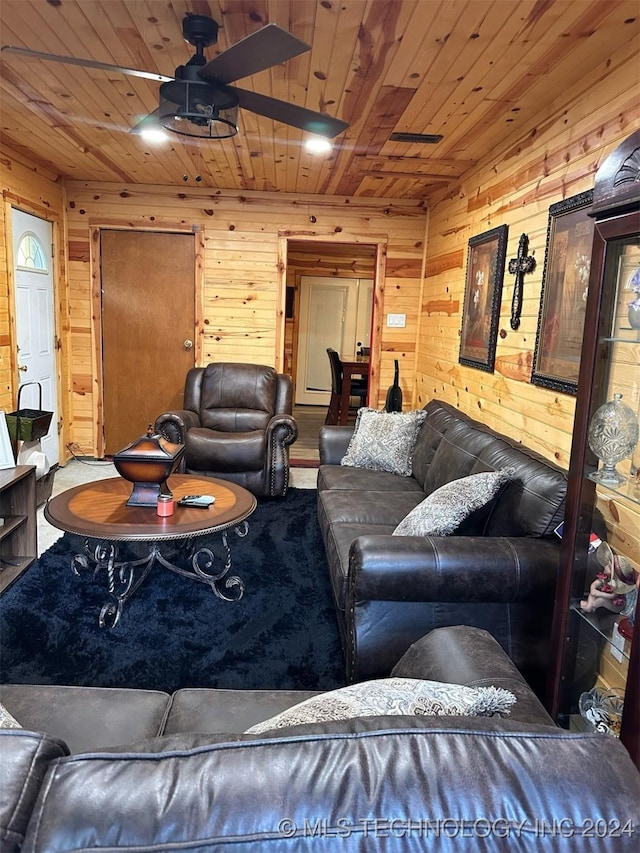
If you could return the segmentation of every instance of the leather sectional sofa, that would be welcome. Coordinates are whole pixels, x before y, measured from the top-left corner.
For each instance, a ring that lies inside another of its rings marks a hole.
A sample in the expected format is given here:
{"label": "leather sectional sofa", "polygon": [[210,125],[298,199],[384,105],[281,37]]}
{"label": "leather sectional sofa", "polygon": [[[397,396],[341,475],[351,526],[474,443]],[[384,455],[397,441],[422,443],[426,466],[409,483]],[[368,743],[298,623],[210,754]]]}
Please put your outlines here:
{"label": "leather sectional sofa", "polygon": [[2,685],[0,700],[26,729],[0,729],[0,850],[27,853],[69,853],[75,851],[238,853],[245,850],[281,853],[303,850],[382,851],[471,849],[477,852],[503,850],[576,852],[636,851],[640,824],[640,776],[620,742],[606,735],[562,731],[554,724],[496,641],[484,631],[460,627],[436,630],[407,650],[392,675],[508,689],[518,697],[509,718],[485,717],[380,716],[304,725],[254,735],[241,732],[311,694],[220,690],[181,690],[173,696],[153,691],[29,685]]}
{"label": "leather sectional sofa", "polygon": [[[433,400],[425,408],[427,415],[416,440],[411,476],[341,465],[354,426],[324,426],[319,438],[318,515],[324,541],[345,656],[348,682],[370,679],[384,674],[411,644],[433,628],[450,625],[471,625],[487,629],[500,643],[538,695],[543,696],[559,556],[560,539],[553,532],[563,518],[567,479],[562,469],[513,440],[499,434],[446,403]],[[481,512],[472,514],[452,536],[391,536],[406,514],[443,484],[473,474],[512,466],[516,476]]]}

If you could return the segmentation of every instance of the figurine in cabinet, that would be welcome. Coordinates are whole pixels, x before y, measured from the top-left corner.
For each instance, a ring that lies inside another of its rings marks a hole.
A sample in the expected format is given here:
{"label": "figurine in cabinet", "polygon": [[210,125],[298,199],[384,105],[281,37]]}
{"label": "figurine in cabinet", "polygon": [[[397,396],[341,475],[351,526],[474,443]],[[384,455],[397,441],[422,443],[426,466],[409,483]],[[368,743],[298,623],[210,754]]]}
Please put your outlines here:
{"label": "figurine in cabinet", "polygon": [[580,602],[581,609],[586,612],[592,612],[599,608],[603,607],[616,613],[622,612],[625,607],[627,594],[635,591],[639,576],[628,559],[623,556],[614,554],[607,542],[601,542],[596,551],[596,558],[602,569],[591,584],[587,598]]}

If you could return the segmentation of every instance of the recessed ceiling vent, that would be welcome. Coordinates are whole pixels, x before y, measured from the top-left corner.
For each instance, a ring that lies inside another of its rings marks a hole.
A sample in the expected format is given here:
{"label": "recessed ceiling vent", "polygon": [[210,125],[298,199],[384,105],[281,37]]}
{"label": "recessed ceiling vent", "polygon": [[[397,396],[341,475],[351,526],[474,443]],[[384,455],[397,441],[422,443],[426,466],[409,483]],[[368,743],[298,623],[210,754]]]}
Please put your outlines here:
{"label": "recessed ceiling vent", "polygon": [[439,142],[443,139],[443,136],[439,134],[421,134],[396,132],[391,134],[388,141],[399,142],[429,144],[435,144]]}

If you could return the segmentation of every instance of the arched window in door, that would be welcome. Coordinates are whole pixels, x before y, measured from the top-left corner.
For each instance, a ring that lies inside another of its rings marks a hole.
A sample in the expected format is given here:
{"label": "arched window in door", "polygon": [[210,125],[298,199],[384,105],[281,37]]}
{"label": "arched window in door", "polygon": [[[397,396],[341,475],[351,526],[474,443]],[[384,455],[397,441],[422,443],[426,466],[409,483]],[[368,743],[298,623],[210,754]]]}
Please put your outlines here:
{"label": "arched window in door", "polygon": [[46,259],[46,255],[40,242],[36,236],[30,232],[26,232],[21,239],[18,247],[17,264],[18,268],[34,272],[48,273],[48,269]]}

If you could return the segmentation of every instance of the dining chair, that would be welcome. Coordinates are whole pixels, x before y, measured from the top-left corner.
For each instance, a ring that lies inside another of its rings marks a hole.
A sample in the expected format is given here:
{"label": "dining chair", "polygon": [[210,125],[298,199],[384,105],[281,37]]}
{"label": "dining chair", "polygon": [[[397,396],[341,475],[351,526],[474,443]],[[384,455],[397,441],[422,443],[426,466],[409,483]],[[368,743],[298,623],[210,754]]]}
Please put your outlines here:
{"label": "dining chair", "polygon": [[[341,411],[341,401],[343,377],[343,371],[342,362],[338,353],[335,349],[328,347],[327,352],[329,359],[331,371],[331,395],[328,409],[324,424],[330,425],[339,423]],[[351,397],[359,397],[359,406],[365,406],[368,389],[368,379],[364,377],[351,380]]]}

